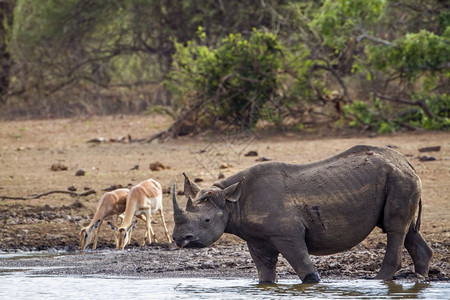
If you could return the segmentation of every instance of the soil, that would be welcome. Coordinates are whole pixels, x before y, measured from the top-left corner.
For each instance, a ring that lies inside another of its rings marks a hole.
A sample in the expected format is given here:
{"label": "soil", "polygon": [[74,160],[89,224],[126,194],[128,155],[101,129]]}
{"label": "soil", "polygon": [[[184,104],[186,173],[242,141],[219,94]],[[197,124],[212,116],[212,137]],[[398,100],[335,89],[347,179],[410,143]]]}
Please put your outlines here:
{"label": "soil", "polygon": [[[134,185],[148,178],[153,178],[160,182],[166,192],[163,201],[167,224],[170,232],[174,228],[169,190],[175,180],[182,186],[184,171],[202,186],[212,185],[219,176],[227,176],[264,160],[305,163],[331,156],[357,144],[367,144],[393,147],[408,158],[422,179],[423,214],[421,232],[434,251],[429,280],[450,280],[450,139],[450,132],[406,132],[380,136],[350,133],[331,136],[327,131],[311,133],[307,132],[276,134],[260,131],[244,134],[240,132],[207,134],[195,137],[183,137],[163,143],[156,142],[146,143],[145,139],[169,126],[171,120],[163,116],[111,116],[70,119],[10,121],[0,123],[0,252],[44,251],[50,255],[11,260],[0,258],[0,268],[32,268],[34,273],[48,274],[142,276],[149,277],[242,277],[257,278],[257,273],[244,242],[235,236],[225,234],[220,240],[210,247],[202,249],[179,249],[166,241],[160,219],[155,217],[153,227],[160,242],[140,247],[144,235],[143,222],[139,222],[133,234],[132,243],[123,251],[115,251],[113,232],[104,226],[100,235],[98,250],[78,251],[80,227],[87,225],[92,218],[101,195],[109,188]],[[333,255],[312,258],[323,278],[369,278],[375,276],[380,267],[386,244],[386,236],[378,229],[374,229],[367,239],[349,251]],[[417,279],[409,255],[404,250],[402,268],[397,274],[398,279]],[[79,194],[92,190],[97,193],[79,197],[68,194],[52,193],[35,199],[17,200],[8,197],[27,197],[57,190],[71,191]],[[297,277],[292,269],[281,256],[277,269],[279,278]],[[432,147],[433,152],[420,152],[424,147]],[[256,156],[244,156],[251,151],[255,151]],[[164,167],[150,169],[150,164]],[[186,201],[180,195],[179,202]]]}

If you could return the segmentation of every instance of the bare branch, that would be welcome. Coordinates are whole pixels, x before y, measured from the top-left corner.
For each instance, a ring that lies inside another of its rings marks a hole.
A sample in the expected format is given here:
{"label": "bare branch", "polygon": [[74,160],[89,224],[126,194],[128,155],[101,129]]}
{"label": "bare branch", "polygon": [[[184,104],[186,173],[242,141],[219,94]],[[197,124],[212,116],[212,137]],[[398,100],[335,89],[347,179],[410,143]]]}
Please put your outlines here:
{"label": "bare branch", "polygon": [[435,117],[433,113],[430,110],[424,101],[420,100],[414,101],[409,100],[398,97],[394,97],[382,94],[376,91],[375,90],[375,95],[380,98],[383,99],[393,102],[409,105],[422,107],[421,108],[425,111],[424,112],[429,118],[434,119]]}
{"label": "bare branch", "polygon": [[26,200],[37,199],[47,195],[58,193],[61,194],[68,194],[72,196],[81,197],[87,196],[93,194],[97,193],[96,192],[95,190],[89,190],[83,193],[78,193],[70,191],[58,190],[53,190],[48,192],[47,192],[27,197],[18,197],[4,196],[0,196],[2,200],[8,199],[9,200]]}
{"label": "bare branch", "polygon": [[372,41],[376,43],[382,44],[386,46],[390,46],[390,47],[394,46],[394,44],[388,41],[375,37],[368,35],[361,25],[362,24],[357,24],[357,28],[361,33],[361,35],[356,38],[357,42],[361,42],[363,39],[367,39]]}

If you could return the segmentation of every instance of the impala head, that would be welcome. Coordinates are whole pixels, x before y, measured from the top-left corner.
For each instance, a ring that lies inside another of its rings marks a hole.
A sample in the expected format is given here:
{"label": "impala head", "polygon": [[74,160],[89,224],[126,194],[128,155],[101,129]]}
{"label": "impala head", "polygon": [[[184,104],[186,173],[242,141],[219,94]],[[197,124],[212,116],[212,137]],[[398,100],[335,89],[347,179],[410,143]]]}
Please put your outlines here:
{"label": "impala head", "polygon": [[172,196],[173,194],[174,217],[175,227],[173,233],[173,237],[178,247],[205,247],[210,245],[220,238],[224,232],[227,225],[229,214],[226,205],[228,201],[235,202],[239,199],[241,191],[241,181],[224,189],[217,187],[212,187],[208,189],[201,189],[183,173],[185,177],[184,192],[188,200],[185,210],[181,209],[177,203],[176,194],[176,184],[173,185]]}
{"label": "impala head", "polygon": [[116,227],[113,223],[109,222],[108,223],[111,229],[115,230],[115,235],[116,249],[124,250],[125,246],[129,243],[131,234],[132,229],[133,230],[137,223],[137,221],[134,221],[133,224],[128,227],[129,228],[123,227]]}
{"label": "impala head", "polygon": [[98,220],[91,226],[83,227],[80,232],[80,243],[79,250],[84,251],[87,247],[92,242],[92,238],[94,235],[95,230],[97,229],[101,221],[102,220]]}

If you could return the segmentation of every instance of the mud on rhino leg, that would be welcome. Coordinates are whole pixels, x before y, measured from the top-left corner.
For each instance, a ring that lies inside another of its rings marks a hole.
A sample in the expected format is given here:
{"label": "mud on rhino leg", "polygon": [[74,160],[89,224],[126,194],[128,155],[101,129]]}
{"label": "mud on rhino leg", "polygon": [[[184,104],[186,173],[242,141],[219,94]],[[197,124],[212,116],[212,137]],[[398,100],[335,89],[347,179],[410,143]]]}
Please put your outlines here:
{"label": "mud on rhino leg", "polygon": [[406,236],[404,245],[411,257],[414,263],[415,268],[415,272],[427,278],[429,269],[430,262],[433,252],[432,250],[423,238],[420,233],[414,230],[415,224],[413,220],[410,226],[408,232]]}
{"label": "mud on rhino leg", "polygon": [[262,242],[254,242],[247,242],[248,248],[252,258],[257,268],[259,280],[260,283],[273,283],[277,281],[276,266],[278,259],[279,252],[269,244]]}
{"label": "mud on rhino leg", "polygon": [[304,239],[298,238],[285,238],[279,239],[273,242],[276,247],[294,269],[297,274],[302,281],[302,283],[317,283],[321,280],[317,270],[310,259],[310,258],[306,244]]}

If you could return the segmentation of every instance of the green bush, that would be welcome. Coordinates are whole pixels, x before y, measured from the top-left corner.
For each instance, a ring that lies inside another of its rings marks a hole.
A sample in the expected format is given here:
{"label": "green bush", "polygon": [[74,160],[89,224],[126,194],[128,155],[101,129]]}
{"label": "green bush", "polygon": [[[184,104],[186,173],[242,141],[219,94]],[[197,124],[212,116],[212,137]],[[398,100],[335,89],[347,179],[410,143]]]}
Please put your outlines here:
{"label": "green bush", "polygon": [[349,122],[349,126],[356,127],[366,127],[379,133],[390,133],[394,132],[398,127],[395,123],[383,117],[379,111],[382,105],[379,100],[375,102],[374,107],[370,107],[368,103],[363,101],[356,101],[344,107],[344,111],[345,115],[353,120]]}
{"label": "green bush", "polygon": [[[167,87],[177,99],[176,104],[177,108],[188,106],[200,101],[204,102],[203,109],[203,118],[209,120],[213,118],[228,121],[235,118],[240,118],[245,126],[250,127],[254,126],[261,116],[263,111],[263,107],[266,102],[277,97],[276,93],[279,83],[279,76],[278,71],[283,65],[283,51],[275,34],[254,30],[248,39],[240,34],[229,34],[216,48],[190,41],[185,45],[175,42],[176,52],[173,58],[172,70],[165,83]],[[206,36],[200,28],[199,37],[204,43]]]}

